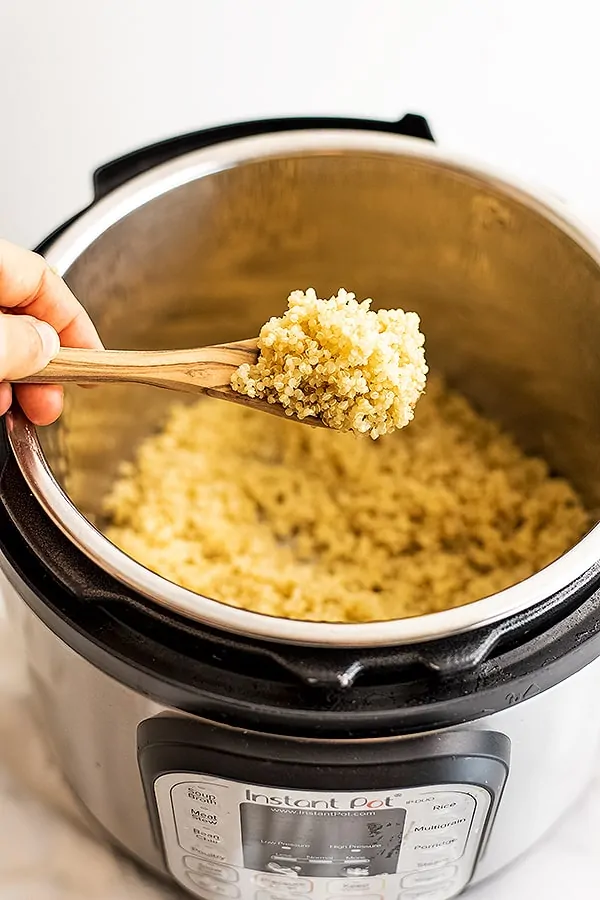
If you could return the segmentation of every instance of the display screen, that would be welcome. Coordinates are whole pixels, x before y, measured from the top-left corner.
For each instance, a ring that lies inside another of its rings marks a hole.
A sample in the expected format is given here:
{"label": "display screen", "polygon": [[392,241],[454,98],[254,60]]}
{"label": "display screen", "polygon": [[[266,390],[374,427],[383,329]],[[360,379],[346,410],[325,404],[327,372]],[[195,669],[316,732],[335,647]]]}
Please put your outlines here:
{"label": "display screen", "polygon": [[379,810],[322,810],[273,807],[254,803],[241,803],[240,810],[244,866],[249,869],[270,873],[334,878],[370,876],[395,873],[397,869],[406,814],[402,808],[388,808]]}

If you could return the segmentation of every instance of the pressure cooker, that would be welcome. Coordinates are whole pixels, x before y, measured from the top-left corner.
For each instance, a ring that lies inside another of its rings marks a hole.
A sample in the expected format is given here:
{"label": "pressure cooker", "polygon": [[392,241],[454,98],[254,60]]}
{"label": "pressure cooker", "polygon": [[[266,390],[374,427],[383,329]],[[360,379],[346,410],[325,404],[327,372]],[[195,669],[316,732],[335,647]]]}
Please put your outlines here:
{"label": "pressure cooker", "polygon": [[[103,386],[91,391],[68,389],[64,417],[50,429],[35,429],[16,407],[5,417],[0,434],[0,564],[11,585],[10,611],[27,644],[33,702],[66,779],[102,835],[200,899],[447,900],[516,859],[560,819],[589,783],[600,743],[600,531],[597,527],[545,569],[500,593],[446,611],[394,621],[344,625],[279,619],[222,604],[163,579],[117,549],[103,534],[102,499],[140,440],[158,428],[174,396],[145,386]],[[101,168],[94,176],[95,200],[39,247],[85,305],[111,348],[181,348],[246,338],[281,309],[289,290],[314,285],[322,297],[344,286],[384,307],[405,306],[420,313],[431,367],[573,483],[592,511],[600,499],[600,246],[559,201],[443,151],[434,142],[426,119],[411,114],[396,122],[326,118],[251,122],[201,131],[147,147]]]}

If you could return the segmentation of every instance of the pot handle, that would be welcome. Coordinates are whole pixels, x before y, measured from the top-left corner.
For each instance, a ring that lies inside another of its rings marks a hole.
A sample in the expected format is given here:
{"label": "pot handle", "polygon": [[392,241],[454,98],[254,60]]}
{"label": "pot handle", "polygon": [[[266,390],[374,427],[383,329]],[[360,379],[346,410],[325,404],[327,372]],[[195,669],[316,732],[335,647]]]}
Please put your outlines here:
{"label": "pot handle", "polygon": [[434,138],[427,120],[421,115],[408,113],[396,122],[365,119],[326,117],[304,117],[257,120],[205,129],[181,135],[152,144],[122,156],[99,167],[93,174],[94,199],[91,203],[53,231],[34,250],[43,255],[65,230],[101,199],[136,176],[189,152],[207,147],[217,143],[264,133],[327,128],[378,131],[416,138],[433,142]]}
{"label": "pot handle", "polygon": [[94,195],[96,202],[134,177],[187,153],[219,143],[267,133],[320,129],[346,129],[379,131],[434,141],[433,135],[427,120],[421,115],[409,113],[396,122],[366,119],[334,117],[294,117],[248,121],[210,128],[188,133],[155,143],[122,156],[98,168],[93,175]]}

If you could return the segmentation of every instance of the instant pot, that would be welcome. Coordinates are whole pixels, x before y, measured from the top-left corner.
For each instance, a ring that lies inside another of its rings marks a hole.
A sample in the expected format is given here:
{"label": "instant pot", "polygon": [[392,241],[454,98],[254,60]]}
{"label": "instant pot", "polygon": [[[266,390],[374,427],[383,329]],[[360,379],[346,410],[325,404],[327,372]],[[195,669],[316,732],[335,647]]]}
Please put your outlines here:
{"label": "instant pot", "polygon": [[[64,416],[56,426],[36,431],[16,408],[5,418],[0,435],[0,562],[12,586],[10,608],[25,637],[35,706],[66,779],[103,834],[145,864],[203,899],[448,900],[521,855],[563,816],[585,788],[597,761],[600,736],[600,531],[597,526],[549,567],[513,587],[465,606],[417,618],[357,625],[288,621],[229,607],[164,580],[122,553],[103,536],[102,501],[121,463],[182,396],[144,386],[103,386],[91,391],[68,389]],[[423,118],[408,115],[398,123],[337,119],[302,119],[255,122],[198,132],[138,151],[97,171],[93,204],[49,237],[40,249],[86,305],[109,348],[180,348],[247,338],[271,315],[280,313],[290,290],[314,285],[322,297],[345,287],[386,307],[405,306],[421,313],[431,366],[575,485],[592,511],[600,498],[600,248],[560,203],[438,149]]]}

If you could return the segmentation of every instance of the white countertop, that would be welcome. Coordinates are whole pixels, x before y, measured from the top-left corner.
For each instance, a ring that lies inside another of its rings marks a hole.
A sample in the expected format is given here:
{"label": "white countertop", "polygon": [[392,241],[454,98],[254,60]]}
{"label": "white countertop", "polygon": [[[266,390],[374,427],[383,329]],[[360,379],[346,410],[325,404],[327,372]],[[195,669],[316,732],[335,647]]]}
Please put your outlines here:
{"label": "white countertop", "polygon": [[[76,805],[48,757],[43,740],[30,716],[27,701],[27,683],[22,653],[3,614],[0,599],[0,897],[4,900],[172,900],[185,896],[176,889],[169,889],[99,842],[88,833]],[[576,801],[572,810],[536,848],[503,873],[468,892],[468,900],[531,900],[536,896],[548,900],[587,900],[597,895],[600,876],[600,755],[599,751],[598,775],[585,796]]]}

